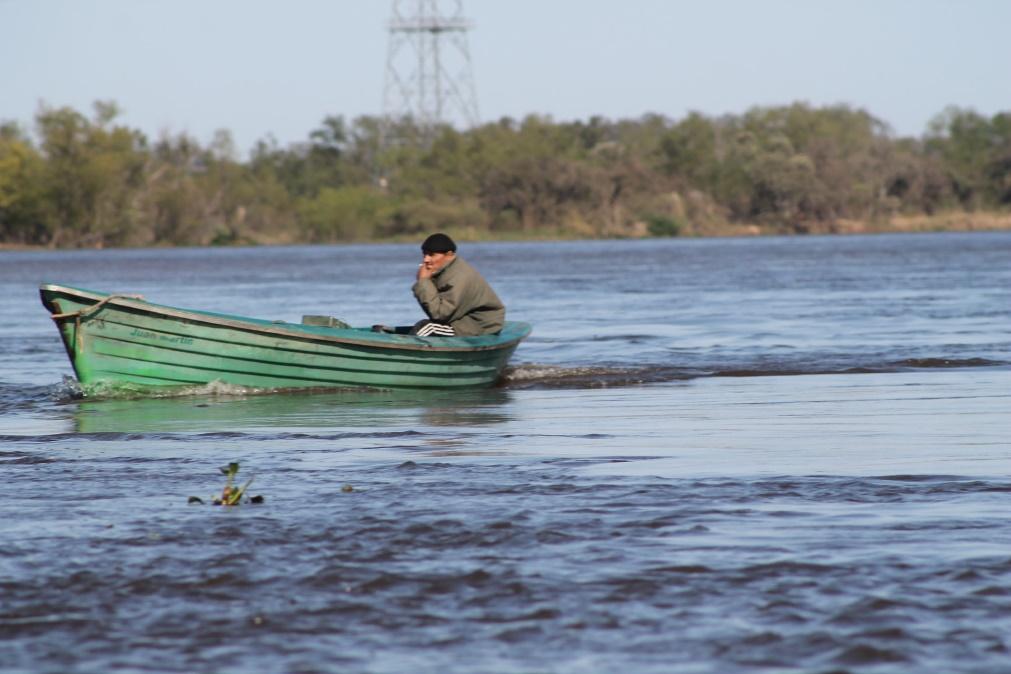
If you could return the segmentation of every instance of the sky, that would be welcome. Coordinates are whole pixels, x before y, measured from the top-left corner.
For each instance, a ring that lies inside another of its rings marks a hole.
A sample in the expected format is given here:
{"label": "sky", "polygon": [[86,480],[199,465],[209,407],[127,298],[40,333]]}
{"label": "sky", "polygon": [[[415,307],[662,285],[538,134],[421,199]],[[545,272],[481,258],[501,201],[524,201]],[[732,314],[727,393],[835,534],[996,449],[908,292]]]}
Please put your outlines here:
{"label": "sky", "polygon": [[[481,121],[544,115],[558,121],[635,118],[657,113],[676,121],[694,110],[710,116],[742,113],[752,107],[806,102],[814,106],[845,104],[866,110],[889,125],[898,136],[922,136],[931,118],[953,105],[990,115],[1011,109],[1011,0],[462,0],[463,13],[474,25],[466,35]],[[29,129],[39,105],[69,106],[90,116],[94,100],[114,100],[123,112],[118,120],[149,135],[186,133],[207,144],[218,129],[229,129],[240,152],[269,137],[283,146],[305,141],[328,115],[353,117],[382,114],[392,2],[388,0],[0,0],[0,121],[15,121]]]}

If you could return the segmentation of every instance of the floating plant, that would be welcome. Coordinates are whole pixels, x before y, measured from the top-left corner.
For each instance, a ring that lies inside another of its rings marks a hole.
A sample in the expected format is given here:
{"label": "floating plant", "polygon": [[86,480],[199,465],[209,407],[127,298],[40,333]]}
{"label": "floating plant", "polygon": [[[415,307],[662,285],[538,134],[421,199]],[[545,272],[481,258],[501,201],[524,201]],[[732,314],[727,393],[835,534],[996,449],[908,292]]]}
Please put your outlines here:
{"label": "floating plant", "polygon": [[[255,476],[250,478],[240,487],[236,487],[235,479],[240,467],[238,462],[232,462],[218,469],[226,476],[226,483],[219,497],[211,497],[212,505],[219,505],[234,506],[243,503],[264,503],[264,498],[259,495],[250,497],[246,496],[247,489],[252,483]],[[196,496],[190,496],[188,503],[204,504],[203,500]]]}

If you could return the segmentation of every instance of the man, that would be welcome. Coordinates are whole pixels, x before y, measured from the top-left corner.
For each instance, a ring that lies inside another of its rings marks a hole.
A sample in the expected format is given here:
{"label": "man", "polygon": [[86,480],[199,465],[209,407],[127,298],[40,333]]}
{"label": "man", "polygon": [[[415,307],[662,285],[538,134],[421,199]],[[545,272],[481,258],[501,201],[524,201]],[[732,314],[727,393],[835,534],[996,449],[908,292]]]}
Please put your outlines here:
{"label": "man", "polygon": [[498,333],[503,327],[505,316],[505,306],[482,276],[456,253],[456,245],[450,237],[442,233],[436,233],[428,237],[422,245],[423,260],[418,269],[416,280],[412,290],[418,302],[429,318],[418,322],[412,330],[412,334],[423,336],[472,336]]}

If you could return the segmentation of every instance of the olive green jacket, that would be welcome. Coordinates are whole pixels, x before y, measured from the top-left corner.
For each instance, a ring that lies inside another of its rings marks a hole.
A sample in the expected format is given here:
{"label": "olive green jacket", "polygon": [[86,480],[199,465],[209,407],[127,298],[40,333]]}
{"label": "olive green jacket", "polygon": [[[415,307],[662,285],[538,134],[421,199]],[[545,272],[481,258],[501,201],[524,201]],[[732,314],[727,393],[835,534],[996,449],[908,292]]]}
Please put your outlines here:
{"label": "olive green jacket", "polygon": [[421,307],[431,320],[451,325],[457,335],[468,336],[498,333],[503,328],[505,317],[505,307],[499,298],[482,276],[459,256],[455,256],[453,260],[430,278],[418,280],[413,286],[412,290]]}

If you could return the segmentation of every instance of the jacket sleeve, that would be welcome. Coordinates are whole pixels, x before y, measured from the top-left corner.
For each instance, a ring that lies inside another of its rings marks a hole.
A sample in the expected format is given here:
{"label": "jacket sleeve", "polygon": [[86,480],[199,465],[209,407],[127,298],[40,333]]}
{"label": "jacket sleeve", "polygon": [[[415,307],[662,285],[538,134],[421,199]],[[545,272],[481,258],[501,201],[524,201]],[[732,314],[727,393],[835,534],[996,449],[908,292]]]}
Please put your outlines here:
{"label": "jacket sleeve", "polygon": [[456,285],[452,285],[440,292],[434,282],[430,279],[421,279],[416,282],[412,288],[414,294],[421,307],[431,320],[442,322],[449,322],[460,303],[462,288]]}

